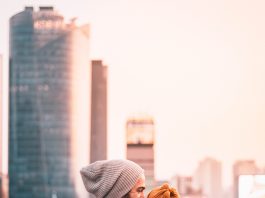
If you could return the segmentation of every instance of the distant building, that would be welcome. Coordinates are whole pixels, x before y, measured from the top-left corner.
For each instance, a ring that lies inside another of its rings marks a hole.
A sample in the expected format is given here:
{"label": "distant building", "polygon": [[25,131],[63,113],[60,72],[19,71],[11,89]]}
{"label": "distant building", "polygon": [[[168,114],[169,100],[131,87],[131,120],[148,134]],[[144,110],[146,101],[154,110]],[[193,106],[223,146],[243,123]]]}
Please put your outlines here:
{"label": "distant building", "polygon": [[9,198],[36,197],[41,198],[60,197],[69,198],[80,197],[84,188],[79,174],[80,166],[88,163],[88,135],[90,131],[90,80],[89,53],[89,25],[77,26],[73,20],[68,23],[64,22],[64,17],[51,7],[40,7],[37,12],[31,7],[25,7],[25,10],[11,17],[10,22],[9,98]]}
{"label": "distant building", "polygon": [[136,117],[128,119],[126,124],[127,138],[127,159],[131,160],[135,162],[141,166],[145,171],[147,189],[146,191],[153,187],[155,175],[154,174],[154,137],[155,131],[153,118],[146,116],[148,117]]}
{"label": "distant building", "polygon": [[107,67],[103,65],[101,60],[92,60],[92,88],[91,111],[91,132],[90,163],[94,162],[98,160],[103,160],[107,159]]}
{"label": "distant building", "polygon": [[181,176],[177,175],[173,177],[172,177],[170,181],[170,184],[174,187],[176,188],[179,193],[181,197],[203,198],[206,196],[203,196],[201,189],[195,189],[193,185],[193,178],[190,176]]}
{"label": "distant building", "polygon": [[177,175],[172,178],[171,177],[170,184],[174,187],[175,187],[180,194],[182,196],[192,193],[193,189],[192,182],[193,181],[191,176],[179,176]]}
{"label": "distant building", "polygon": [[202,194],[208,197],[209,198],[222,198],[223,193],[222,180],[222,169],[221,162],[211,158],[207,158],[201,161],[200,161],[196,171],[194,175],[194,186],[202,190]]}
{"label": "distant building", "polygon": [[242,175],[253,175],[258,174],[259,170],[254,160],[238,160],[240,161],[236,161],[233,166],[233,182],[234,188],[233,186],[234,192],[234,198],[239,198],[239,177]]}

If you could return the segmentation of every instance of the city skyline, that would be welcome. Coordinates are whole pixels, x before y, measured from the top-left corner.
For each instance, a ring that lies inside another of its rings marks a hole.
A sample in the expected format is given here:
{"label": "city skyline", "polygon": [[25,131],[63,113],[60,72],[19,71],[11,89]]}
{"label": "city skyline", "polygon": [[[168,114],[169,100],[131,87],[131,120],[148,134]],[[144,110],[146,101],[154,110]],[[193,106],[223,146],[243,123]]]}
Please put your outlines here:
{"label": "city skyline", "polygon": [[[265,2],[259,0],[251,2],[234,0],[227,2],[215,2],[208,0],[199,1],[142,1],[86,1],[63,2],[59,1],[33,1],[7,2],[0,23],[1,27],[8,27],[8,19],[28,5],[40,6],[44,4],[53,6],[61,13],[69,18],[78,17],[78,21],[91,24],[91,59],[103,59],[109,66],[109,103],[108,124],[109,137],[108,144],[108,158],[125,158],[125,127],[126,119],[135,113],[140,112],[148,113],[154,117],[156,128],[156,177],[165,179],[176,173],[189,174],[194,171],[198,161],[206,156],[210,156],[222,161],[226,175],[223,182],[227,185],[232,183],[231,171],[232,163],[239,159],[255,159],[260,166],[265,166],[265,158],[261,152],[264,148],[265,89],[264,74],[265,30],[263,24]],[[5,71],[7,66],[8,58],[8,29],[0,33],[1,44],[0,52],[3,56]],[[175,152],[175,159],[173,163],[171,157],[162,153],[170,153]]]}

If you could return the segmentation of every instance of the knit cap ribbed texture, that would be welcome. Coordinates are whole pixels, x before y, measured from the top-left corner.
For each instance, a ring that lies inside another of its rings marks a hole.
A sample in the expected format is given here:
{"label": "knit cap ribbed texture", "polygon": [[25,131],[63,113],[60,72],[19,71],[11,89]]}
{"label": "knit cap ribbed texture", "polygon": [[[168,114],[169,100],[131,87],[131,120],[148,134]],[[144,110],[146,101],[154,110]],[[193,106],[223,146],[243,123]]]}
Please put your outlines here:
{"label": "knit cap ribbed texture", "polygon": [[106,197],[111,198],[120,198],[127,194],[134,186],[136,184],[137,180],[145,171],[137,164],[131,161],[127,160],[103,160],[101,161],[97,161],[83,168],[82,168],[80,172],[85,186],[87,191],[93,194],[98,198],[102,198]]}

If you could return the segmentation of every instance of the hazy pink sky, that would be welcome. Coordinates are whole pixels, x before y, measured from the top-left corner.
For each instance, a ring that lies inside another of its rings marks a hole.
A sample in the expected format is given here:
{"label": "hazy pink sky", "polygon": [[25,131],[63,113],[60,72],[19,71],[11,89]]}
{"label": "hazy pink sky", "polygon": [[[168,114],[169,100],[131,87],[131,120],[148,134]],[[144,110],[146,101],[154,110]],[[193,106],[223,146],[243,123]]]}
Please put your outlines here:
{"label": "hazy pink sky", "polygon": [[265,166],[265,142],[265,4],[264,0],[226,0],[222,1],[204,0],[79,0],[72,1],[56,0],[18,0],[5,1],[1,0],[0,16],[0,52],[4,57],[4,67],[7,67],[8,43],[8,18],[21,10],[27,5],[32,5],[36,8],[40,5],[51,5],[68,19],[77,16],[80,23],[89,23],[91,27],[91,58],[101,58],[109,67],[109,158],[125,158],[125,124],[128,117],[135,113],[146,113],[154,117],[156,126],[156,174],[159,179],[167,179],[177,173],[182,174],[192,174],[198,162],[206,156],[211,156],[223,162],[224,172],[224,181],[227,186],[231,182],[230,167],[236,159],[255,159],[259,165]]}

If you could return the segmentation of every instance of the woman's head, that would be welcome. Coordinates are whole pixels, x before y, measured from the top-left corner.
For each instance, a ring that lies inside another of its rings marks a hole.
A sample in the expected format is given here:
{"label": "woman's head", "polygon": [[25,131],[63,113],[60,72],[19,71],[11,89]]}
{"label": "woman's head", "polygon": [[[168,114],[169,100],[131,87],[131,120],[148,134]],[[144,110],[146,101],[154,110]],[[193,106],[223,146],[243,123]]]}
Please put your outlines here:
{"label": "woman's head", "polygon": [[175,188],[171,187],[166,183],[161,186],[154,189],[148,194],[147,198],[180,198],[180,197]]}

